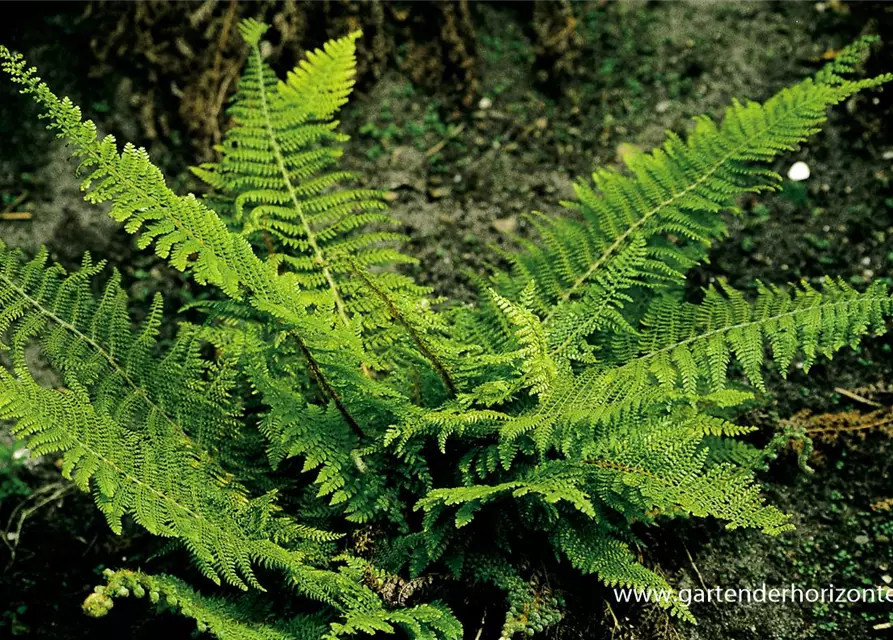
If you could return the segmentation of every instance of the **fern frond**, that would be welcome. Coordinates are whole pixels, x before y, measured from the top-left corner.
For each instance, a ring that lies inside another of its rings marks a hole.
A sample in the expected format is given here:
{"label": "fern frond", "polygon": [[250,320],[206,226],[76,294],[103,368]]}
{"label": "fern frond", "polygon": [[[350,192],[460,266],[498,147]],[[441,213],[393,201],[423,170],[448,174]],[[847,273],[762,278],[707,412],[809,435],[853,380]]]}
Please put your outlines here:
{"label": "fern frond", "polygon": [[585,574],[597,574],[600,580],[610,587],[621,587],[637,589],[646,592],[666,594],[670,597],[657,599],[658,606],[669,609],[671,614],[690,622],[696,621],[687,606],[682,602],[664,578],[644,566],[638,562],[626,543],[614,537],[611,533],[594,526],[582,527],[568,521],[560,527],[553,537],[553,543],[568,559],[573,567]]}
{"label": "fern frond", "polygon": [[597,515],[588,495],[578,487],[586,481],[586,473],[584,469],[561,462],[551,462],[538,467],[519,479],[497,485],[477,485],[444,489],[436,489],[430,492],[415,505],[414,510],[423,510],[427,513],[434,513],[446,506],[460,505],[455,517],[455,527],[460,528],[470,523],[476,512],[489,502],[508,495],[515,498],[521,498],[528,495],[541,497],[546,504],[554,504],[560,501],[566,502],[576,510],[592,518]]}
{"label": "fern frond", "polygon": [[286,622],[262,619],[262,610],[257,612],[251,602],[204,596],[179,579],[166,575],[153,575],[125,570],[113,571],[107,570],[105,574],[107,584],[98,587],[86,599],[83,606],[85,612],[94,617],[103,617],[112,608],[115,598],[132,597],[145,598],[160,611],[168,610],[194,620],[198,633],[208,633],[220,640],[317,640],[327,631],[328,625],[321,616],[301,616]]}
{"label": "fern frond", "polygon": [[[100,269],[86,257],[81,270],[67,277],[58,266],[46,267],[46,252],[24,265],[13,251],[0,250],[0,305],[3,309],[0,333],[8,336],[4,347],[11,351],[12,371],[0,370],[0,416],[17,421],[13,429],[37,454],[63,453],[63,474],[84,490],[93,489],[97,504],[113,530],[120,533],[122,516],[129,515],[153,534],[179,538],[189,547],[203,572],[217,583],[221,579],[246,589],[248,583],[258,587],[251,564],[259,562],[291,571],[300,566],[301,556],[270,541],[285,531],[273,517],[260,516],[277,508],[267,500],[251,499],[244,488],[189,437],[183,420],[204,420],[209,428],[226,429],[233,419],[225,389],[216,389],[206,366],[183,354],[183,337],[172,347],[179,364],[173,367],[166,357],[156,362],[155,337],[162,303],[157,297],[145,329],[136,334],[132,331],[124,293],[114,275],[97,303],[90,292],[91,279]],[[65,389],[42,388],[33,377],[26,360],[26,347],[37,341],[52,367],[61,375]]]}
{"label": "fern frond", "polygon": [[[359,317],[371,351],[380,351],[390,344],[386,329],[392,326],[391,318],[377,305],[370,305],[362,282],[356,276],[356,264],[362,269],[414,262],[392,247],[407,240],[402,234],[377,230],[397,224],[388,214],[380,191],[343,186],[358,179],[353,173],[335,169],[347,137],[337,131],[338,122],[333,119],[352,89],[356,67],[355,42],[360,32],[327,43],[322,50],[311,51],[282,83],[262,57],[256,27],[245,27],[249,58],[230,111],[236,123],[225,134],[220,162],[203,165],[193,171],[216,190],[209,198],[242,234],[255,241],[259,251],[275,250],[269,257],[292,271],[302,289],[322,289],[330,293],[341,321],[346,327]],[[402,299],[419,298],[430,292],[403,276],[393,273],[376,278],[377,286]]]}
{"label": "fern frond", "polygon": [[671,133],[663,148],[626,158],[630,175],[604,169],[594,172],[591,184],[581,181],[575,185],[578,201],[564,204],[582,217],[532,218],[540,234],[540,242],[528,244],[525,252],[512,257],[512,272],[497,274],[493,285],[502,294],[514,299],[531,279],[537,282],[536,310],[547,324],[565,312],[565,306],[584,295],[596,277],[621,259],[625,248],[636,242],[645,244],[647,261],[625,268],[626,279],[646,284],[680,280],[683,273],[705,255],[706,247],[726,233],[726,226],[717,213],[733,209],[739,195],[776,188],[781,177],[762,167],[779,154],[791,150],[814,133],[826,118],[826,109],[862,89],[874,87],[893,79],[891,73],[865,80],[846,80],[840,75],[851,70],[850,63],[868,48],[872,38],[865,38],[848,48],[834,67],[781,92],[763,104],[734,102],[719,125],[705,116],[695,119],[695,128],[686,141]]}
{"label": "fern frond", "polygon": [[808,369],[818,355],[828,356],[844,346],[855,346],[869,330],[879,335],[885,331],[884,318],[893,312],[893,300],[882,283],[874,283],[862,294],[841,281],[827,280],[820,291],[805,282],[791,292],[761,284],[756,302],[748,304],[740,293],[725,284],[709,289],[701,305],[685,303],[673,296],[657,298],[646,315],[639,338],[629,346],[625,340],[617,349],[622,366],[591,366],[581,372],[564,375],[535,408],[501,425],[502,437],[510,441],[525,435],[533,437],[542,451],[554,445],[567,452],[569,444],[564,438],[573,433],[571,441],[585,440],[597,424],[612,424],[644,408],[653,407],[710,392],[719,393],[726,389],[728,370],[733,358],[741,365],[746,378],[758,388],[763,389],[762,370],[767,346],[783,374],[800,352],[804,369]]}
{"label": "fern frond", "polygon": [[758,283],[758,295],[753,304],[748,303],[742,294],[721,281],[719,288],[710,287],[699,305],[686,304],[672,297],[656,299],[643,320],[644,327],[637,345],[638,357],[629,366],[647,366],[650,372],[663,383],[671,385],[679,381],[687,391],[693,391],[700,380],[705,381],[714,392],[724,388],[729,364],[733,357],[740,364],[747,379],[759,389],[764,390],[762,370],[766,345],[771,348],[772,355],[784,376],[797,353],[802,353],[802,366],[807,372],[819,354],[828,357],[844,346],[856,347],[862,336],[870,332],[879,335],[886,331],[884,318],[893,312],[893,299],[882,282],[874,282],[863,294],[854,290],[841,279],[826,279],[820,291],[804,281],[791,292]]}
{"label": "fern frond", "polygon": [[[342,383],[363,388],[361,366],[366,358],[351,326],[335,326],[334,309],[300,290],[294,274],[278,274],[276,263],[259,259],[245,238],[230,231],[215,213],[192,195],[178,196],[167,187],[160,172],[150,161],[147,153],[128,144],[119,155],[112,135],[98,141],[95,125],[90,121],[82,122],[80,109],[66,99],[60,101],[36,75],[34,69],[27,69],[21,56],[0,47],[3,68],[22,89],[46,109],[53,128],[74,147],[74,155],[82,158],[81,166],[93,169],[83,184],[90,202],[112,202],[111,215],[131,233],[143,231],[138,241],[141,248],[155,243],[156,253],[181,270],[190,269],[198,282],[213,284],[233,299],[245,301],[256,310],[287,326],[290,338],[297,343],[319,388],[335,403],[345,420],[357,431],[361,428],[348,409],[336,384]],[[340,373],[336,382],[328,378],[319,363],[332,346],[341,343],[338,362]]]}

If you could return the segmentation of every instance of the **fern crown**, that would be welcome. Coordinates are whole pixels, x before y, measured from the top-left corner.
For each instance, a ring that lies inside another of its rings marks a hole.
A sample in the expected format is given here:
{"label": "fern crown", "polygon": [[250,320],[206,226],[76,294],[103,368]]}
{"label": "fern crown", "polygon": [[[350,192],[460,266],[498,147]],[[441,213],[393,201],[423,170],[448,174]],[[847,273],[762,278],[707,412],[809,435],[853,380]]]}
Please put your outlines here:
{"label": "fern crown", "polygon": [[[432,581],[496,587],[506,595],[502,637],[541,632],[563,616],[562,593],[542,581],[527,556],[550,548],[541,561],[596,575],[606,584],[670,590],[666,580],[637,560],[640,526],[685,516],[720,518],[728,528],[753,527],[774,535],[792,528],[787,516],[763,500],[754,476],[775,454],[740,438],[754,429],[735,423],[735,410],[764,389],[767,363],[784,372],[883,332],[893,301],[881,282],[858,292],[841,280],[759,285],[753,300],[721,281],[691,303],[681,297],[686,275],[728,231],[723,217],[744,194],[776,190],[781,179],[767,166],[817,132],[830,107],[893,78],[850,79],[872,40],[862,38],[817,74],[761,103],[734,102],[719,123],[701,116],[685,140],[671,133],[663,147],[628,158],[626,170],[600,170],[579,183],[565,214],[529,216],[538,236],[503,256],[508,269],[480,277],[476,306],[450,306],[404,274],[403,240],[379,190],[364,188],[358,175],[337,168],[346,138],[335,119],[354,86],[356,33],[328,42],[280,81],[260,52],[266,25],[248,19],[239,26],[249,57],[229,111],[232,123],[219,150],[219,161],[192,169],[209,187],[204,198],[174,193],[143,149],[102,137],[69,99],[55,96],[18,55],[0,47],[3,71],[44,109],[44,116],[78,159],[87,201],[110,204],[110,214],[146,248],[208,289],[209,297],[181,318],[171,341],[160,341],[158,332],[175,317],[156,295],[143,321],[134,325],[120,277],[85,255],[81,268],[68,274],[43,251],[33,259],[0,244],[0,335],[9,367],[0,368],[0,414],[36,454],[61,454],[63,474],[92,495],[114,531],[125,518],[185,548],[197,569],[213,582],[241,588],[243,595],[200,593],[179,576],[113,571],[84,605],[88,613],[102,616],[117,598],[132,595],[163,601],[221,639],[344,638],[362,633],[404,633],[420,639],[462,638],[463,628],[449,604],[433,597]],[[39,385],[25,352],[34,344],[59,377],[58,386]],[[678,597],[662,603],[673,615],[693,619]],[[277,584],[285,584],[302,598],[275,598]]]}

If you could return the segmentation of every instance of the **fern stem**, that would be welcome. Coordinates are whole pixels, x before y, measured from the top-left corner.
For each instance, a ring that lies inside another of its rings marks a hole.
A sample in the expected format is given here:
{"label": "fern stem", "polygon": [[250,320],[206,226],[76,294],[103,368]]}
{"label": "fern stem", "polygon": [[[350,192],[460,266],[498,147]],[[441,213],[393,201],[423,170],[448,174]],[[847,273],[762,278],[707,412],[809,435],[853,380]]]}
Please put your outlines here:
{"label": "fern stem", "polygon": [[453,395],[457,395],[457,388],[453,379],[445,365],[430,348],[421,335],[411,324],[397,306],[395,302],[384,290],[377,286],[367,272],[361,267],[351,261],[351,266],[357,275],[362,279],[364,283],[386,306],[390,315],[398,324],[404,328],[421,353],[429,362],[440,377],[447,388]]}
{"label": "fern stem", "polygon": [[296,333],[295,335],[298,345],[307,362],[311,375],[324,394],[331,398],[337,408],[351,429],[360,438],[364,437],[363,431],[358,423],[346,408],[340,395],[329,383],[323,374],[318,363],[313,356],[310,350],[301,338]]}

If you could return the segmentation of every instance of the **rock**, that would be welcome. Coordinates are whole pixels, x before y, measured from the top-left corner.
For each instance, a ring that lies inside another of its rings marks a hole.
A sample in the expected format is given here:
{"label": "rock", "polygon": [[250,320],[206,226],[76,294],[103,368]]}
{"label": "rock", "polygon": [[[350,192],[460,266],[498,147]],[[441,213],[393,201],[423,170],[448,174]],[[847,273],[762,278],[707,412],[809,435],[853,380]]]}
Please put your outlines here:
{"label": "rock", "polygon": [[869,543],[870,542],[870,538],[866,535],[862,535],[856,536],[854,540],[857,544],[861,545],[865,545]]}
{"label": "rock", "polygon": [[808,179],[810,176],[810,168],[805,162],[797,161],[792,165],[788,171],[787,176],[791,181],[802,181]]}
{"label": "rock", "polygon": [[518,227],[518,221],[517,216],[511,216],[506,218],[494,220],[492,226],[501,233],[510,234],[514,233]]}
{"label": "rock", "polygon": [[482,110],[489,109],[493,104],[491,99],[487,97],[482,97],[478,104],[478,108]]}
{"label": "rock", "polygon": [[451,195],[451,189],[448,187],[437,187],[429,190],[429,196],[433,199],[440,199]]}

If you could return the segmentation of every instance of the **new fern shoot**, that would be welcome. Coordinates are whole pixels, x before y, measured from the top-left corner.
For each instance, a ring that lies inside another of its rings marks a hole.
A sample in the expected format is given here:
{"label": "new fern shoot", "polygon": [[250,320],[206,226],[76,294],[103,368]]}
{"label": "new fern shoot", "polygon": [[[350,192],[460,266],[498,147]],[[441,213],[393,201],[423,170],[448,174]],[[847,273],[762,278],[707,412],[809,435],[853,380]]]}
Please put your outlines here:
{"label": "new fern shoot", "polygon": [[[119,596],[138,596],[195,620],[198,628],[222,639],[343,638],[401,631],[417,639],[461,639],[464,628],[442,594],[488,586],[504,592],[502,636],[532,635],[558,623],[564,613],[560,585],[546,586],[540,567],[569,567],[613,585],[669,590],[666,580],[637,561],[638,529],[677,517],[710,517],[775,535],[792,527],[787,516],[763,500],[753,475],[773,454],[739,439],[753,429],[729,418],[763,386],[767,359],[784,372],[884,331],[893,300],[881,282],[858,292],[839,279],[781,287],[765,283],[752,301],[723,282],[704,291],[698,303],[681,298],[686,274],[727,231],[723,217],[743,195],[776,189],[781,179],[768,166],[817,131],[830,107],[893,78],[851,79],[872,40],[866,37],[843,51],[822,71],[762,103],[733,102],[720,122],[701,116],[685,140],[671,133],[662,148],[628,157],[626,171],[600,170],[578,183],[567,215],[529,217],[539,236],[506,256],[510,270],[480,276],[476,306],[451,305],[397,269],[411,262],[381,194],[338,166],[345,139],[335,119],[354,85],[356,33],[325,44],[280,81],[260,53],[266,25],[248,19],[239,26],[249,54],[217,162],[193,169],[209,188],[205,198],[174,193],[143,149],[102,137],[69,99],[57,97],[19,55],[0,47],[3,70],[32,99],[78,160],[87,201],[110,204],[110,216],[211,294],[192,309],[204,322],[181,321],[172,345],[157,343],[164,303],[157,295],[138,327],[131,319],[121,277],[87,255],[74,273],[50,263],[45,250],[31,260],[10,248],[0,248],[0,339],[10,367],[0,369],[0,414],[35,454],[61,454],[64,475],[89,492],[115,532],[126,518],[187,549],[197,570],[221,588],[187,584],[191,572],[175,576],[119,570],[84,603],[87,613],[102,616]],[[37,384],[24,354],[34,344],[60,376],[57,389]],[[661,604],[681,618],[692,616],[678,598]]]}

